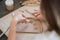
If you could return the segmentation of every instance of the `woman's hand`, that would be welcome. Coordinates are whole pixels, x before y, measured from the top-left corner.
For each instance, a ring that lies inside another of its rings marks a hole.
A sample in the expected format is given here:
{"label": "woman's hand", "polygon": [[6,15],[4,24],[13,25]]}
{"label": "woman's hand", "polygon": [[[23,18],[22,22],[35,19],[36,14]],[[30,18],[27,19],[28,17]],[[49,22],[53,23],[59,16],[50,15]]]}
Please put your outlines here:
{"label": "woman's hand", "polygon": [[18,22],[21,23],[26,22],[26,20],[25,16],[21,13],[14,13],[12,14],[12,18],[11,25],[9,26],[14,27],[16,26]]}
{"label": "woman's hand", "polygon": [[10,25],[10,29],[8,37],[8,40],[15,40],[16,36],[16,26],[19,21],[21,22],[25,22],[25,18],[26,19],[24,15],[20,13],[14,13],[12,17],[13,18]]}
{"label": "woman's hand", "polygon": [[[34,19],[42,21],[44,20],[44,18],[40,11],[41,10],[35,10],[32,14],[34,15]],[[40,32],[43,32],[43,26],[41,24],[40,28]]]}
{"label": "woman's hand", "polygon": [[41,28],[40,31],[42,32],[46,32],[48,29],[49,25],[46,19],[41,13],[39,10],[35,10],[35,12],[33,12],[33,13],[35,17],[35,19],[40,20],[41,24]]}
{"label": "woman's hand", "polygon": [[43,20],[43,16],[40,11],[41,10],[36,10],[31,14],[33,14],[35,19],[39,20]]}
{"label": "woman's hand", "polygon": [[22,22],[26,21],[25,15],[24,15],[21,13],[15,13],[17,14],[13,14],[13,20],[17,21],[18,22]]}

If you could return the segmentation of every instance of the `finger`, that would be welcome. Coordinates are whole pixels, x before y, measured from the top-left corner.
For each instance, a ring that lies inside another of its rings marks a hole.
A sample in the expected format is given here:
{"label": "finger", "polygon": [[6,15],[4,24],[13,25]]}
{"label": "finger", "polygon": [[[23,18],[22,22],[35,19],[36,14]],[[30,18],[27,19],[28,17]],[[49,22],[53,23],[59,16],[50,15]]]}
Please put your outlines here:
{"label": "finger", "polygon": [[34,19],[42,19],[42,15],[38,15],[34,17],[36,18]]}
{"label": "finger", "polygon": [[21,15],[25,18],[27,17],[23,14]]}
{"label": "finger", "polygon": [[24,19],[20,19],[19,22],[19,23],[23,23],[26,22],[26,18],[22,18]]}
{"label": "finger", "polygon": [[34,14],[35,17],[39,16],[41,14]]}
{"label": "finger", "polygon": [[16,15],[14,14],[13,12],[12,16]]}
{"label": "finger", "polygon": [[32,13],[34,15],[40,14],[40,11],[34,11],[36,12]]}
{"label": "finger", "polygon": [[37,13],[37,11],[35,11],[32,13],[33,15]]}
{"label": "finger", "polygon": [[36,17],[38,18],[36,19],[43,20],[44,19],[42,15],[40,15]]}
{"label": "finger", "polygon": [[19,13],[18,12],[15,12],[11,14],[13,15],[11,16],[16,17]]}
{"label": "finger", "polygon": [[16,14],[16,12],[13,12],[12,14],[13,18]]}

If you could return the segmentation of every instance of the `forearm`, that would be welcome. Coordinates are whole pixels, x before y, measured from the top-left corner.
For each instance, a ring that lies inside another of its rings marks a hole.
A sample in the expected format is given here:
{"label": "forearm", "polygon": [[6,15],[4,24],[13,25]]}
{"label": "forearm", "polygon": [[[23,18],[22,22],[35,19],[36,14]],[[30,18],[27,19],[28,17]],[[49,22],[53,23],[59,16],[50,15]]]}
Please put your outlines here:
{"label": "forearm", "polygon": [[8,40],[15,40],[16,32],[16,28],[11,28],[8,36]]}
{"label": "forearm", "polygon": [[12,21],[10,28],[9,35],[8,36],[8,40],[15,40],[16,36],[16,27],[15,27],[17,23],[16,21]]}

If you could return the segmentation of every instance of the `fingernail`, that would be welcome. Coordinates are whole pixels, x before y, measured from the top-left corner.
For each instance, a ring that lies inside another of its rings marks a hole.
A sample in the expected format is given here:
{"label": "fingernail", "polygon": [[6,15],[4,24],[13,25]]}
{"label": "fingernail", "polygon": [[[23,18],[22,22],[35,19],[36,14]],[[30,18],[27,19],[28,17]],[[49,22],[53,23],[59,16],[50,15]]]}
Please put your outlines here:
{"label": "fingernail", "polygon": [[24,16],[26,15],[22,14],[23,17],[26,17]]}

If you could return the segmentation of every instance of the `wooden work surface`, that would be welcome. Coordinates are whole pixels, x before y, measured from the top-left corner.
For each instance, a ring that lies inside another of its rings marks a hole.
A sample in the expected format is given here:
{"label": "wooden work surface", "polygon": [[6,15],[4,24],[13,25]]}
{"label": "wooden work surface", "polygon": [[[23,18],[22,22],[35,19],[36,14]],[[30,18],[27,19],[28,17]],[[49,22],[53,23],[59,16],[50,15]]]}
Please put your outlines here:
{"label": "wooden work surface", "polygon": [[[15,13],[20,12],[22,9],[24,11],[26,9],[32,12],[34,9],[40,9],[40,7],[38,6],[34,6],[32,7],[28,6],[24,6],[12,12],[5,16],[1,18],[0,19],[0,29],[4,32],[7,30],[10,25],[11,20],[12,18],[12,14]],[[23,13],[28,17],[34,17],[31,15],[27,12]],[[9,29],[5,34],[8,36]]]}

